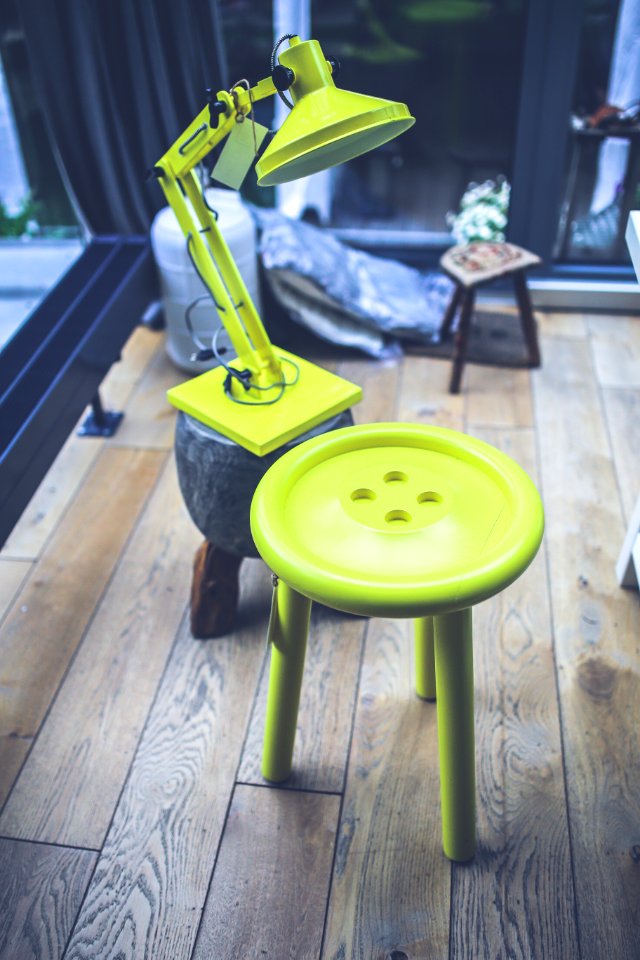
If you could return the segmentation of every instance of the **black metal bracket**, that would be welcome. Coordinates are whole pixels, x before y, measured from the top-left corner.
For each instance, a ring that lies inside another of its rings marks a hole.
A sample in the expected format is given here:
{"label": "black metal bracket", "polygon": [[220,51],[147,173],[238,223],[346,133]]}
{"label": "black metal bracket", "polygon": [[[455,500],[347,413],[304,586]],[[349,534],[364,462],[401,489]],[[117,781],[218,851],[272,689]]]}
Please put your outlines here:
{"label": "black metal bracket", "polygon": [[77,435],[81,437],[97,437],[108,438],[115,435],[124,416],[123,412],[104,410],[99,392],[97,392],[91,403],[91,409],[77,430]]}

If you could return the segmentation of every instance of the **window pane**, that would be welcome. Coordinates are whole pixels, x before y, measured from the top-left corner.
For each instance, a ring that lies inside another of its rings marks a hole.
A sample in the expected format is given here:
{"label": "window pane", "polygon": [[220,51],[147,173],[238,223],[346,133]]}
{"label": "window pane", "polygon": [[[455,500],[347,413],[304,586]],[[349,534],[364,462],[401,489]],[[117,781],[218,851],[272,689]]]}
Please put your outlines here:
{"label": "window pane", "polygon": [[622,2],[592,2],[586,5],[582,27],[579,65],[574,94],[564,196],[555,253],[557,259],[564,261],[610,263],[629,262],[623,235],[629,211],[640,206],[640,19],[640,1],[622,0]]}
{"label": "window pane", "polygon": [[32,83],[26,46],[15,4],[9,0],[3,6],[3,21],[0,30],[0,350],[81,251],[80,232],[55,162],[44,119]]}
{"label": "window pane", "polygon": [[350,227],[408,228],[439,233],[448,232],[447,213],[456,210],[468,184],[503,175],[510,180],[515,138],[525,24],[524,2],[477,0],[396,0],[392,5],[380,0],[325,0],[312,4],[313,35],[321,42],[326,55],[336,55],[343,66],[337,83],[345,88],[407,103],[417,121],[412,129],[389,144],[332,172],[331,220],[335,226]]}

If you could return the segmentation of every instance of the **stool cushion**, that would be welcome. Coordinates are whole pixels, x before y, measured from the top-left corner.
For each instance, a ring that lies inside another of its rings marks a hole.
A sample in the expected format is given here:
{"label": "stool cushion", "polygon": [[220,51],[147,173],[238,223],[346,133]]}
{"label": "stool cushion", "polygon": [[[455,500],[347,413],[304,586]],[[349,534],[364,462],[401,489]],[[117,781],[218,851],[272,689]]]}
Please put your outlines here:
{"label": "stool cushion", "polygon": [[282,457],[269,469],[258,486],[251,505],[251,531],[260,554],[276,575],[307,597],[345,611],[374,616],[407,617],[432,615],[464,608],[496,593],[519,576],[534,557],[542,536],[544,520],[539,495],[526,473],[508,456],[481,441],[447,429],[414,424],[372,424],[342,429],[305,442]]}
{"label": "stool cushion", "polygon": [[475,242],[468,244],[455,246],[446,251],[440,261],[441,268],[464,287],[472,287],[498,277],[519,271],[542,263],[539,257],[523,248],[510,243],[488,242]]}

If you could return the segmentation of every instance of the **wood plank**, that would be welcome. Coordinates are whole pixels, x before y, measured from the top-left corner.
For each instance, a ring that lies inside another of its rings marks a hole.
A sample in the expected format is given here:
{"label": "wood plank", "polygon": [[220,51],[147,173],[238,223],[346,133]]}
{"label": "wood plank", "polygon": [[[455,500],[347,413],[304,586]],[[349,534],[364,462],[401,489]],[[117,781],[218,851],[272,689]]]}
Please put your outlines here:
{"label": "wood plank", "polygon": [[144,375],[133,392],[127,407],[127,413],[116,435],[107,441],[107,445],[120,446],[130,446],[165,450],[172,449],[174,436],[176,411],[169,403],[165,395],[169,388],[189,378],[171,363],[164,350],[160,350],[155,355]]}
{"label": "wood plank", "polygon": [[636,317],[605,316],[591,316],[588,321],[589,336],[592,347],[592,354],[597,380],[604,387],[640,388],[640,323]]}
{"label": "wood plank", "polygon": [[[479,848],[473,863],[453,866],[450,957],[454,958],[537,957],[578,957],[579,951],[576,926],[559,716],[556,689],[544,548],[530,568],[514,585],[474,610],[474,637],[478,827]],[[535,448],[532,430],[485,430],[476,432],[480,438],[504,450],[535,477]]]}
{"label": "wood plank", "polygon": [[208,960],[213,957],[229,960],[244,960],[248,957],[272,957],[281,960],[318,960],[339,810],[339,797],[238,785],[234,794],[194,953],[193,960]]}
{"label": "wood plank", "polygon": [[84,847],[101,848],[157,686],[188,601],[193,551],[202,538],[189,520],[178,485],[172,458],[165,466],[160,482],[154,491],[36,741],[0,819],[1,835]]}
{"label": "wood plank", "polygon": [[540,337],[565,337],[582,339],[587,337],[588,333],[587,323],[589,314],[578,312],[545,311],[537,310],[535,314],[538,322],[538,332]]}
{"label": "wood plank", "polygon": [[47,846],[0,839],[0,960],[57,960],[61,957],[94,867],[97,856],[96,852]]}
{"label": "wood plank", "polygon": [[22,584],[32,568],[32,563],[24,560],[13,560],[0,557],[0,624],[11,606]]}
{"label": "wood plank", "polygon": [[386,960],[390,957],[447,957],[449,936],[450,867],[442,852],[435,705],[418,700],[413,691],[409,621],[371,620],[368,631],[343,810],[338,838],[323,958]]}
{"label": "wood plank", "polygon": [[582,956],[587,960],[608,956],[623,960],[640,956],[640,875],[637,862],[640,814],[640,746],[637,735],[637,705],[640,700],[640,609],[636,595],[619,589],[615,580],[615,563],[624,530],[604,423],[588,343],[555,341],[546,363],[533,384],[541,458],[541,472],[547,515],[546,539],[553,590],[552,605],[562,716],[572,845]]}
{"label": "wood plank", "polygon": [[[464,392],[454,396],[447,391],[451,372],[451,362],[431,358],[406,355],[403,362],[397,406],[397,421],[427,423],[459,430],[463,428],[465,396]],[[464,370],[463,389],[465,389],[467,369]]]}
{"label": "wood plank", "polygon": [[[366,620],[315,606],[313,610],[303,679],[293,760],[293,771],[285,786],[296,789],[341,792],[343,788],[358,676]],[[268,686],[268,669],[262,679],[238,776],[239,781],[257,784],[264,783],[261,773],[262,750]]]}
{"label": "wood plank", "polygon": [[0,802],[4,801],[108,581],[136,519],[158,475],[163,459],[162,455],[154,452],[104,449],[26,582],[0,632],[0,688],[2,692],[2,717],[0,729]]}
{"label": "wood plank", "polygon": [[358,424],[377,422],[385,422],[393,418],[399,381],[402,366],[399,360],[379,361],[363,358],[340,362],[336,371],[338,375],[363,387],[363,399],[353,407],[354,421]]}
{"label": "wood plank", "polygon": [[253,697],[264,658],[264,640],[270,591],[269,574],[259,561],[246,561],[243,573],[243,594],[250,593],[248,607],[241,596],[241,625],[234,635],[206,643],[193,641],[185,619],[138,749],[69,946],[65,960],[93,960],[97,957],[134,956],[157,960],[186,960],[190,957],[232,791]]}
{"label": "wood plank", "polygon": [[640,390],[627,390],[604,388],[602,392],[606,418],[612,449],[616,476],[625,519],[628,522],[632,514],[637,498],[640,494]]}
{"label": "wood plank", "polygon": [[469,425],[504,427],[531,427],[533,423],[533,414],[531,390],[531,372],[526,369],[515,369],[469,364],[466,376],[467,403],[466,416]]}
{"label": "wood plank", "polygon": [[132,333],[123,350],[120,361],[112,365],[100,388],[105,407],[119,410],[126,408],[136,387],[145,375],[155,357],[164,352],[165,334],[139,325]]}
{"label": "wood plank", "polygon": [[77,494],[104,444],[104,440],[97,438],[77,438],[74,433],[69,437],[36,491],[1,551],[0,556],[34,560],[40,556],[48,539]]}
{"label": "wood plank", "polygon": [[[1,551],[0,556],[30,559],[39,557],[49,537],[72,502],[105,443],[102,439],[76,436],[75,429],[64,445]],[[119,410],[123,408],[151,358],[159,349],[161,341],[157,334],[138,326],[125,346],[121,361],[113,365],[101,387],[101,394],[106,407]]]}

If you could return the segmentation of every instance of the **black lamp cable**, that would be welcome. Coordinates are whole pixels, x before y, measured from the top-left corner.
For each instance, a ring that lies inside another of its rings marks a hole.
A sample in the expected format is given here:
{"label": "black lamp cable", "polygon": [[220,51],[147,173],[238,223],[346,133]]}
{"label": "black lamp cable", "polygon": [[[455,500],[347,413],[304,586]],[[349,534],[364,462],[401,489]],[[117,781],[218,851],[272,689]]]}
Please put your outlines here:
{"label": "black lamp cable", "polygon": [[[190,232],[187,236],[187,251],[191,262],[207,293],[198,297],[190,303],[185,312],[185,322],[193,343],[199,351],[191,357],[192,360],[203,361],[214,359],[228,372],[223,385],[226,394],[236,403],[250,406],[271,405],[280,400],[286,388],[297,383],[300,375],[300,367],[292,360],[282,356],[277,357],[280,361],[293,367],[295,374],[292,380],[283,379],[265,387],[251,383],[251,373],[249,369],[239,370],[226,363],[221,355],[228,349],[218,347],[218,339],[224,327],[220,324],[213,336],[210,349],[202,342],[196,333],[191,320],[191,312],[200,301],[210,298],[218,311],[225,313],[225,308],[218,304],[208,284],[200,271],[191,251],[192,234]],[[238,381],[246,392],[252,389],[262,392],[267,392],[280,388],[276,397],[269,400],[245,401],[233,395],[232,384],[234,379]]]}
{"label": "black lamp cable", "polygon": [[[295,38],[297,34],[283,34],[277,41],[273,49],[271,57],[271,72],[273,72],[276,66],[276,57],[278,49],[285,40]],[[293,103],[285,96],[284,92],[277,90],[278,95],[290,110],[293,109]]]}

